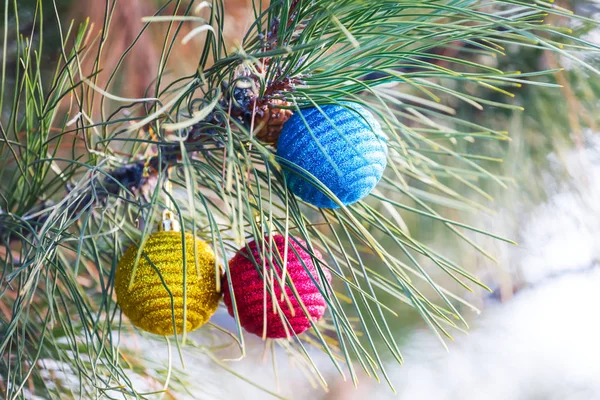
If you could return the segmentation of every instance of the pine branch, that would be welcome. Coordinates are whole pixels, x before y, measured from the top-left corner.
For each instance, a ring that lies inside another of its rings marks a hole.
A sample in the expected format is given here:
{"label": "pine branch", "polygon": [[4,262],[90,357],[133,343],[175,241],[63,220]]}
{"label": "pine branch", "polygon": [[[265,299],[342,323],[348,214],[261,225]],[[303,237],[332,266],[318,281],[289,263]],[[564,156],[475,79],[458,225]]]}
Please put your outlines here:
{"label": "pine branch", "polygon": [[[494,258],[470,233],[507,240],[447,214],[448,208],[472,213],[490,210],[491,186],[509,187],[512,179],[493,173],[499,156],[480,153],[482,142],[503,143],[511,139],[502,128],[489,127],[486,115],[501,118],[520,107],[511,97],[525,85],[554,89],[559,86],[549,78],[559,69],[520,71],[520,57],[506,57],[514,46],[537,60],[546,51],[575,61],[585,73],[597,73],[594,60],[578,58],[582,50],[597,55],[599,47],[564,29],[543,24],[544,13],[569,18],[589,27],[598,25],[590,18],[574,16],[561,8],[511,1],[488,3],[476,1],[357,1],[296,0],[274,2],[264,11],[254,4],[256,18],[238,49],[230,53],[223,37],[224,3],[219,1],[199,11],[210,14],[206,19],[194,14],[194,3],[172,2],[145,19],[145,30],[158,23],[170,26],[162,43],[152,98],[129,99],[112,92],[126,55],[141,40],[138,34],[103,87],[99,87],[107,36],[119,32],[111,22],[114,3],[107,7],[104,30],[96,39],[85,24],[79,30],[51,21],[61,38],[61,55],[52,78],[43,72],[42,32],[48,13],[38,0],[30,30],[40,31],[38,52],[21,32],[16,5],[5,3],[12,26],[5,24],[4,34],[16,43],[14,90],[1,104],[8,108],[0,125],[0,373],[3,395],[23,399],[34,393],[49,397],[94,397],[119,393],[143,398],[151,395],[135,391],[133,374],[145,375],[147,362],[119,343],[131,334],[129,322],[123,319],[113,295],[115,267],[125,246],[144,241],[161,212],[170,205],[186,229],[210,243],[227,272],[227,259],[247,241],[286,232],[306,242],[305,251],[314,257],[329,315],[305,334],[277,344],[313,379],[326,385],[307,348],[311,346],[323,351],[342,375],[347,370],[356,384],[356,366],[377,379],[387,379],[385,355],[403,361],[393,325],[409,306],[441,339],[468,328],[462,310],[477,310],[461,296],[466,291],[487,287],[462,263],[419,239],[417,220],[449,232],[457,243],[472,247],[467,254]],[[318,209],[297,199],[287,189],[283,171],[285,163],[274,155],[277,131],[299,108],[335,104],[348,100],[366,106],[380,119],[389,140],[388,170],[376,192],[366,200],[339,210]],[[244,356],[246,343],[238,317],[233,330],[201,328],[202,344],[191,343],[220,367],[236,375],[218,353],[223,346],[236,345]],[[166,67],[177,43],[197,39],[204,34],[197,70],[192,76],[170,78]],[[334,285],[325,284],[324,270],[334,274]],[[86,77],[81,66],[88,61],[95,67]],[[489,66],[490,59],[508,60],[508,65]],[[595,105],[598,91],[593,87],[587,101]],[[325,254],[325,262],[315,258],[315,249]],[[544,116],[543,120],[555,122],[556,116]],[[9,70],[3,56],[3,75]],[[167,181],[175,190],[165,192]],[[168,366],[172,374],[185,375]]]}

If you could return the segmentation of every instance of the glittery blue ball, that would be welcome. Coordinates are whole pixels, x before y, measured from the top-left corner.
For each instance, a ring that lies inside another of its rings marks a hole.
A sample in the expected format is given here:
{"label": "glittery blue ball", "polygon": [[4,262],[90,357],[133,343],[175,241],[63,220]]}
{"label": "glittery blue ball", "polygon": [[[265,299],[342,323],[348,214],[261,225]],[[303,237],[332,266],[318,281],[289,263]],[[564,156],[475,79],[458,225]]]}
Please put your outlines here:
{"label": "glittery blue ball", "polygon": [[385,137],[379,123],[367,109],[355,103],[342,103],[338,105],[327,105],[302,109],[294,114],[284,125],[278,141],[277,155],[283,159],[282,163],[288,186],[291,191],[305,201],[316,206],[324,208],[338,208],[337,204],[313,184],[314,180],[306,172],[311,174],[333,193],[345,205],[355,203],[368,195],[378,183],[386,166],[387,147]]}

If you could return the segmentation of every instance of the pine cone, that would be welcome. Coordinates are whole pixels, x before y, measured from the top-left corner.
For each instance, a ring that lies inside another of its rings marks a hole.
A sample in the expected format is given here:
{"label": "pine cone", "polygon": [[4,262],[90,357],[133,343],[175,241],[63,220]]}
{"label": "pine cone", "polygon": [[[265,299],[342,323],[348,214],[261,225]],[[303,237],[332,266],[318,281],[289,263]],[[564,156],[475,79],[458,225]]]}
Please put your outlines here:
{"label": "pine cone", "polygon": [[293,111],[291,109],[283,108],[278,108],[282,106],[286,107],[291,106],[291,103],[278,99],[270,99],[264,104],[257,108],[254,125],[255,137],[262,141],[276,146],[280,134],[284,124],[293,115]]}

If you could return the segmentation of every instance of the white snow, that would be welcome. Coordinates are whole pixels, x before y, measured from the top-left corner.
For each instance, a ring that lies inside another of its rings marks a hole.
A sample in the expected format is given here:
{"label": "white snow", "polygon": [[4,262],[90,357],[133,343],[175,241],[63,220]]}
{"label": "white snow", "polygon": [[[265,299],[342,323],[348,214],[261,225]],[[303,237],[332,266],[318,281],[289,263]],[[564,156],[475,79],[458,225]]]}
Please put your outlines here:
{"label": "white snow", "polygon": [[[523,231],[523,245],[511,257],[526,284],[511,300],[488,307],[468,336],[458,336],[447,354],[428,331],[415,332],[405,348],[405,366],[393,369],[393,380],[400,399],[421,400],[476,400],[585,400],[600,399],[600,319],[598,309],[600,305],[600,167],[600,138],[589,136],[589,147],[585,150],[572,152],[560,162],[556,159],[546,178],[547,184],[555,187],[556,193],[544,204],[536,208],[520,227]],[[361,398],[375,390],[377,398],[394,398],[385,386],[360,389],[344,399]],[[554,178],[560,164],[566,168],[570,177],[564,185]]]}

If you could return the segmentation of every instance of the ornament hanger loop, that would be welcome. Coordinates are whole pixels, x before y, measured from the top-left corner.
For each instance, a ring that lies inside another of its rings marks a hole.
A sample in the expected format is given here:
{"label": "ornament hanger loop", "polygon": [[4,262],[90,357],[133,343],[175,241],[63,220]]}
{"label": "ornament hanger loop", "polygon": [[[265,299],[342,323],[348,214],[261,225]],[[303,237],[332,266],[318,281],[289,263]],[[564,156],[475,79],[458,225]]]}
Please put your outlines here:
{"label": "ornament hanger loop", "polygon": [[159,224],[158,229],[159,231],[172,232],[181,232],[181,226],[179,220],[176,216],[170,209],[172,206],[171,196],[172,190],[172,185],[171,181],[167,178],[165,185],[166,198],[165,199],[165,208],[162,214],[162,220]]}

